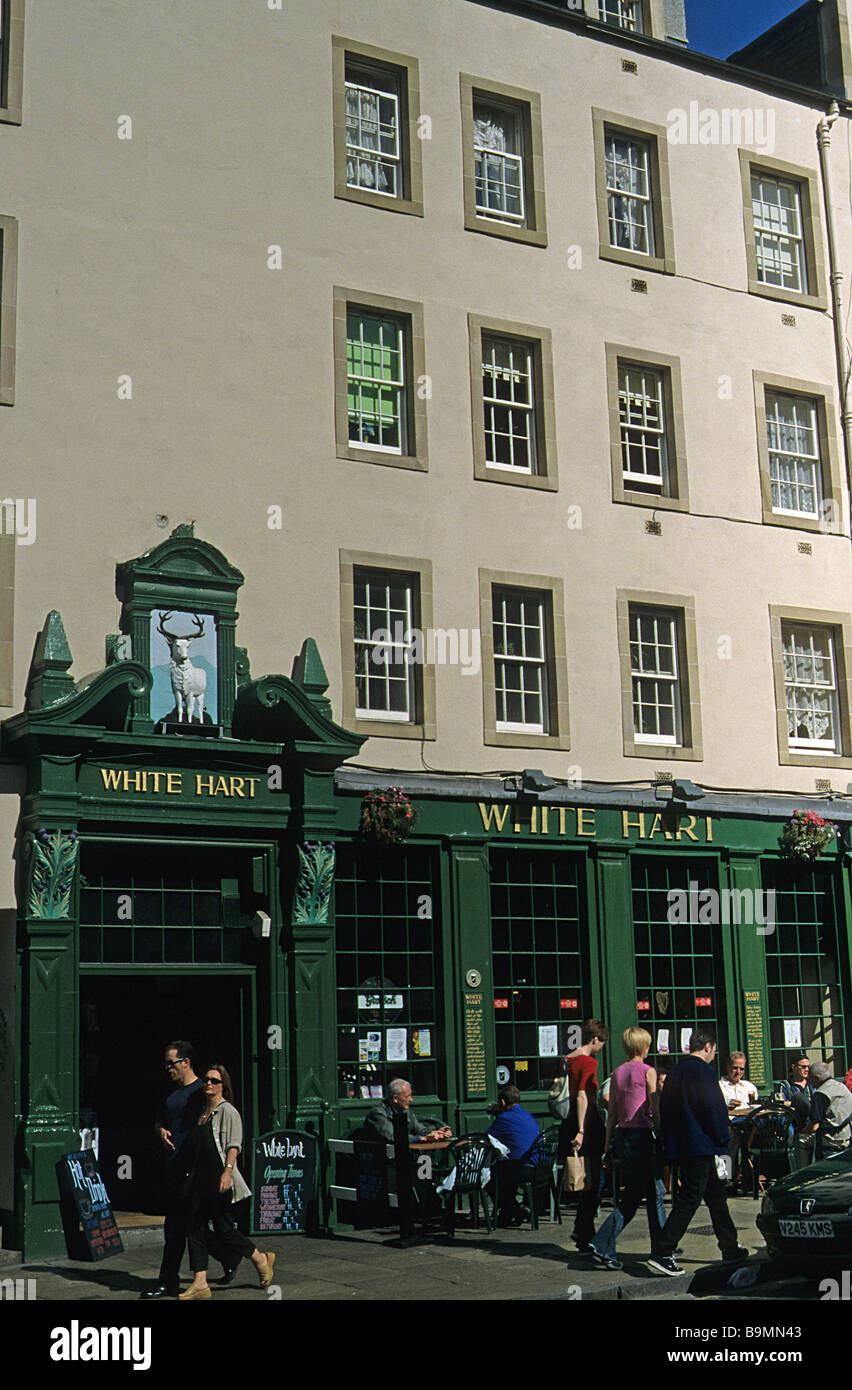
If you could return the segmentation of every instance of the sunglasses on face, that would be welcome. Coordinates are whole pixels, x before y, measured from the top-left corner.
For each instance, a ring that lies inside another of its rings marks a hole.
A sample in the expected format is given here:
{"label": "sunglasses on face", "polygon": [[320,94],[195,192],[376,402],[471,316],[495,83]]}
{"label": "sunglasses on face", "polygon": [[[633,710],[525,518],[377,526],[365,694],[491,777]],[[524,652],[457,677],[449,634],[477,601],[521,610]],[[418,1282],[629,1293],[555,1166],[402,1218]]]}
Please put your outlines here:
{"label": "sunglasses on face", "polygon": [[203,1084],[219,1085],[223,1084],[222,1078],[218,1077],[203,1077]]}
{"label": "sunglasses on face", "polygon": [[164,1068],[167,1070],[171,1069],[181,1062],[189,1060],[185,1057],[180,1057],[170,1061],[169,1061],[164,1064]]}

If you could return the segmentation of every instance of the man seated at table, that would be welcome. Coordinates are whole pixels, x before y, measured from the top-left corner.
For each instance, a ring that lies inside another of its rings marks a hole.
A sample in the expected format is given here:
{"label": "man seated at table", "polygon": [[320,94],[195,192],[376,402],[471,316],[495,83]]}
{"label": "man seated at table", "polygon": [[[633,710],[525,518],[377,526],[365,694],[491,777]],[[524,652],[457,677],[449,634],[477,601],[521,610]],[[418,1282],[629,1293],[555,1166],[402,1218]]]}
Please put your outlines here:
{"label": "man seated at table", "polygon": [[745,1177],[745,1157],[741,1147],[749,1129],[748,1118],[754,1105],[759,1101],[758,1092],[753,1083],[745,1079],[746,1058],[744,1053],[736,1051],[729,1055],[726,1065],[726,1075],[720,1079],[719,1084],[727,1106],[731,1137],[728,1149],[731,1183],[736,1192],[736,1168],[738,1155],[742,1155],[741,1167],[743,1181]]}
{"label": "man seated at table", "polygon": [[826,1062],[818,1061],[810,1066],[810,1080],[814,1087],[808,1131],[816,1136],[816,1157],[829,1157],[846,1149],[852,1144],[852,1097],[843,1082],[832,1078],[830,1068]]}
{"label": "man seated at table", "polygon": [[547,1159],[538,1122],[520,1103],[520,1091],[512,1084],[499,1089],[497,1106],[489,1108],[496,1117],[486,1133],[508,1149],[508,1154],[500,1162],[497,1169],[497,1188],[499,1199],[498,1225],[518,1225],[524,1218],[524,1210],[516,1199],[516,1190],[519,1183],[532,1175],[534,1166]]}
{"label": "man seated at table", "polygon": [[372,1108],[366,1118],[364,1139],[369,1139],[375,1136],[389,1143],[393,1142],[393,1117],[397,1114],[405,1114],[407,1122],[409,1143],[437,1141],[452,1138],[452,1130],[448,1127],[425,1126],[417,1119],[411,1107],[413,1092],[409,1081],[397,1078],[391,1081],[387,1088],[387,1097]]}

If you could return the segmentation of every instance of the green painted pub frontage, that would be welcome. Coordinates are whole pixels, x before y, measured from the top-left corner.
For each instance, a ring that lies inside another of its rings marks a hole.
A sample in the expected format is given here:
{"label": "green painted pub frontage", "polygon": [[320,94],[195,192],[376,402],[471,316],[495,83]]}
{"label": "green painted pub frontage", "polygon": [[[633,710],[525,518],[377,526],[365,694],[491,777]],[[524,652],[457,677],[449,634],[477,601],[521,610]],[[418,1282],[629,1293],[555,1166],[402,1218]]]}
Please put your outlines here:
{"label": "green painted pub frontage", "polygon": [[[106,668],[75,685],[62,619],[53,611],[36,642],[23,712],[2,725],[2,760],[21,771],[21,809],[15,844],[17,907],[13,1212],[1,1215],[27,1258],[65,1252],[55,1166],[89,1128],[98,1132],[100,1170],[116,1210],[150,1210],[156,1161],[152,1116],[163,1088],[162,1047],[175,1037],[193,1040],[201,1062],[228,1066],[249,1135],[291,1125],[336,1138],[358,1124],[393,1075],[411,1079],[419,1114],[446,1117],[458,1133],[482,1129],[498,1084],[513,1081],[538,1116],[573,1027],[598,1015],[617,1036],[600,1060],[600,1076],[621,1060],[617,1034],[638,1020],[653,1035],[653,1060],[676,1060],[693,1025],[713,1024],[721,1047],[746,1050],[751,1078],[764,1090],[785,1075],[789,1054],[801,1047],[846,1072],[850,995],[850,859],[844,802],[809,803],[841,826],[841,836],[815,863],[795,868],[779,854],[779,833],[800,802],[788,797],[701,793],[700,789],[541,786],[542,778],[399,774],[348,766],[365,740],[334,723],[321,656],[308,637],[288,676],[252,678],[246,651],[236,645],[237,595],[244,578],[218,551],[181,526],[162,545],[117,570],[120,632],[106,640]],[[377,845],[361,829],[363,797],[391,784],[404,788],[418,816],[412,835],[399,844]]]}

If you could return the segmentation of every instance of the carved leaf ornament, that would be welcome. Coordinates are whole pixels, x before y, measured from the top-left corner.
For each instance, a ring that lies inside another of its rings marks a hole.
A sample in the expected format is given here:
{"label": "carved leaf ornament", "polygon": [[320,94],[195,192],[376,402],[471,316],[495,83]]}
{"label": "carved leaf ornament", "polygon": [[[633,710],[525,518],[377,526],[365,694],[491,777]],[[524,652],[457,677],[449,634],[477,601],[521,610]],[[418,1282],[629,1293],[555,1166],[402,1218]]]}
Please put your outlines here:
{"label": "carved leaf ornament", "polygon": [[298,848],[300,871],[294,898],[293,921],[297,923],[324,923],[328,921],[330,898],[334,879],[335,861],[335,843],[324,844],[320,842],[306,843]]}
{"label": "carved leaf ornament", "polygon": [[39,830],[33,843],[33,865],[28,904],[28,915],[35,918],[56,919],[68,917],[78,850],[77,831],[66,832],[59,830],[50,833],[44,830]]}

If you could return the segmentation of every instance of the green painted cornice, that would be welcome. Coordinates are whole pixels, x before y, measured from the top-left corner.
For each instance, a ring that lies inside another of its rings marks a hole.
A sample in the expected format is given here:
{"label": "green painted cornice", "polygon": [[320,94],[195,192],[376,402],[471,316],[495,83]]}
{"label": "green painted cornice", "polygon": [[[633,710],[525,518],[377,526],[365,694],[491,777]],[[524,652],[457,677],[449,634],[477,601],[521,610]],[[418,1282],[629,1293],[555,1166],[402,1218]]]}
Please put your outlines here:
{"label": "green painted cornice", "polygon": [[315,766],[336,767],[346,759],[356,756],[366,739],[339,726],[330,718],[330,703],[321,695],[311,694],[299,684],[283,675],[270,675],[242,686],[238,692],[234,715],[233,733],[236,738],[265,740],[283,744],[297,740],[308,745],[312,753],[308,760]]}
{"label": "green painted cornice", "polygon": [[151,673],[137,662],[123,661],[113,664],[75,685],[69,676],[70,693],[41,708],[28,707],[23,712],[4,721],[2,727],[4,748],[29,734],[69,731],[76,726],[121,732],[128,731],[134,700],[149,691],[152,681]]}
{"label": "green painted cornice", "polygon": [[116,569],[116,595],[122,603],[129,601],[137,589],[162,588],[182,583],[186,586],[196,585],[206,588],[210,586],[234,593],[244,582],[244,576],[217,548],[195,536],[191,524],[177,527],[166,540],[141,556],[119,564]]}

